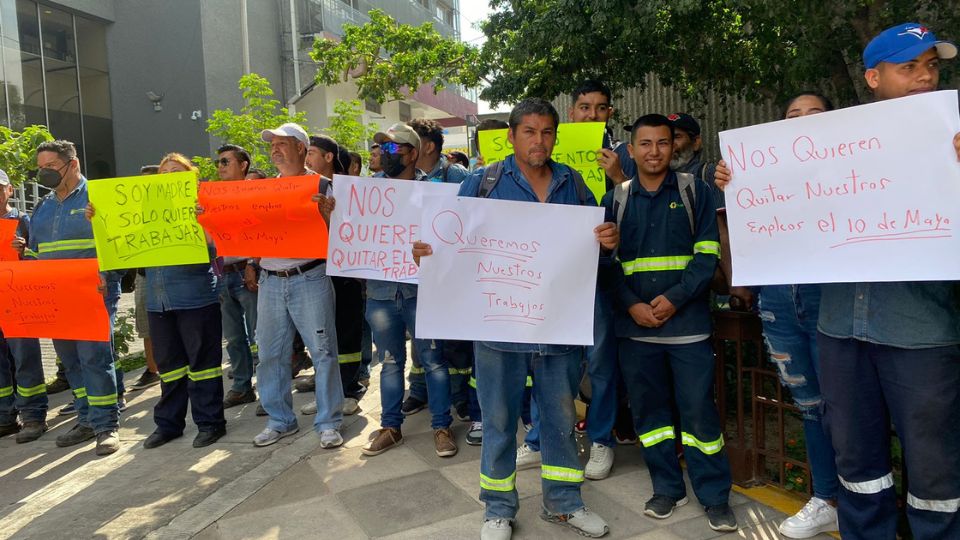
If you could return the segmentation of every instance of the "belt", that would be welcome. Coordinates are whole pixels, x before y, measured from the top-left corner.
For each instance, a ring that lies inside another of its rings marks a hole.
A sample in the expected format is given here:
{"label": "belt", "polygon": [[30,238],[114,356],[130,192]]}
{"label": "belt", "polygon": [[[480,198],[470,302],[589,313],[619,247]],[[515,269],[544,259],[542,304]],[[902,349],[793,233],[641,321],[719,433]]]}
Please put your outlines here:
{"label": "belt", "polygon": [[325,263],[326,259],[317,259],[303,265],[286,270],[279,271],[275,271],[264,269],[268,275],[286,278],[304,273]]}
{"label": "belt", "polygon": [[238,272],[243,271],[247,265],[247,261],[240,261],[230,264],[224,265],[222,271],[225,275],[227,273]]}

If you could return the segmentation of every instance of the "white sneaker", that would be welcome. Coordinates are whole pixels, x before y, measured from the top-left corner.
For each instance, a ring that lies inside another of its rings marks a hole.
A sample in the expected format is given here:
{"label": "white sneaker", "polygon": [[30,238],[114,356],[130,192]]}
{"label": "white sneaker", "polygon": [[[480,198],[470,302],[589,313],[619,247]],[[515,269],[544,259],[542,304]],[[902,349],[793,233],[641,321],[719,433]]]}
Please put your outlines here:
{"label": "white sneaker", "polygon": [[510,521],[501,517],[496,519],[490,519],[485,521],[482,527],[480,536],[481,540],[510,540],[512,536],[512,527]]}
{"label": "white sneaker", "polygon": [[342,406],[342,413],[349,416],[357,413],[360,409],[359,404],[357,399],[347,397],[343,399]]}
{"label": "white sneaker", "polygon": [[540,517],[546,521],[566,526],[573,529],[580,535],[592,538],[598,538],[606,535],[609,531],[609,526],[600,516],[584,507],[571,514],[563,515],[549,513],[546,509],[542,509]]}
{"label": "white sneaker", "polygon": [[586,465],[584,471],[585,477],[592,480],[601,480],[609,476],[611,470],[614,462],[614,453],[613,449],[598,443],[593,443],[591,447],[589,460]]}
{"label": "white sneaker", "polygon": [[305,404],[300,409],[301,414],[306,415],[313,415],[317,414],[317,410],[318,410],[316,402],[312,400],[312,402]]}
{"label": "white sneaker", "polygon": [[801,539],[812,537],[822,533],[839,531],[837,510],[826,501],[813,496],[808,502],[797,514],[784,520],[779,527],[780,533],[785,537]]}
{"label": "white sneaker", "polygon": [[292,435],[298,432],[300,427],[296,426],[287,431],[281,432],[269,428],[266,428],[254,438],[253,443],[255,446],[262,447],[271,445],[277,442],[282,438]]}
{"label": "white sneaker", "polygon": [[516,470],[521,470],[535,467],[541,465],[541,455],[540,451],[534,451],[525,443],[517,448],[516,457]]}
{"label": "white sneaker", "polygon": [[323,430],[320,434],[320,446],[323,448],[333,448],[341,446],[344,442],[341,435],[337,430],[330,429],[328,430]]}

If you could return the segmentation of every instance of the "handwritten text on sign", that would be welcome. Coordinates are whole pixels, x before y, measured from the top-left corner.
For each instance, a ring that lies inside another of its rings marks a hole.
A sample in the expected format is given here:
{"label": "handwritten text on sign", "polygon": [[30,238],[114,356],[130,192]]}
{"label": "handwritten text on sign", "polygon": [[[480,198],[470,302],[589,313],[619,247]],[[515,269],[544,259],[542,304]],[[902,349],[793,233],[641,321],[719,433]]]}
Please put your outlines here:
{"label": "handwritten text on sign", "polygon": [[29,337],[97,341],[109,341],[111,336],[109,320],[103,297],[98,291],[99,281],[98,262],[92,259],[64,259],[56,260],[0,262],[0,327],[6,337]]}
{"label": "handwritten text on sign", "polygon": [[214,239],[218,255],[249,257],[325,258],[327,249],[327,229],[317,205],[311,198],[319,190],[319,176],[313,175],[255,180],[208,182],[200,186],[199,202],[205,211],[197,218]]}
{"label": "handwritten text on sign", "polygon": [[592,230],[603,221],[603,210],[596,208],[459,197],[453,200],[431,197],[425,199],[422,224],[423,240],[432,246],[434,255],[422,259],[418,295],[416,337],[421,338],[582,345],[593,345],[594,286],[596,279],[599,246]]}
{"label": "handwritten text on sign", "polygon": [[[604,123],[599,122],[585,122],[581,123],[561,123],[558,127],[557,138],[551,158],[556,162],[565,164],[578,171],[583,177],[586,185],[592,191],[599,204],[606,191],[606,179],[604,171],[597,163],[597,156],[603,142]],[[514,150],[507,137],[508,129],[478,131],[480,152],[487,164],[502,160],[513,154]]]}
{"label": "handwritten text on sign", "polygon": [[92,224],[98,259],[102,270],[165,266],[209,262],[209,256],[203,231],[196,220],[197,176],[192,171],[167,174],[95,180],[88,183],[89,197],[96,211]]}
{"label": "handwritten text on sign", "polygon": [[331,217],[331,236],[328,257],[327,274],[333,275],[398,282],[416,283],[418,270],[412,259],[412,244],[421,238],[420,225],[424,194],[435,194],[454,199],[460,185],[453,184],[380,178],[366,178],[334,175],[333,188],[336,205]]}
{"label": "handwritten text on sign", "polygon": [[960,223],[960,169],[951,140],[959,130],[957,91],[942,91],[866,105],[720,133],[722,155],[734,174],[726,193],[735,285],[789,284],[798,283],[945,280],[960,279],[960,241],[954,227]]}

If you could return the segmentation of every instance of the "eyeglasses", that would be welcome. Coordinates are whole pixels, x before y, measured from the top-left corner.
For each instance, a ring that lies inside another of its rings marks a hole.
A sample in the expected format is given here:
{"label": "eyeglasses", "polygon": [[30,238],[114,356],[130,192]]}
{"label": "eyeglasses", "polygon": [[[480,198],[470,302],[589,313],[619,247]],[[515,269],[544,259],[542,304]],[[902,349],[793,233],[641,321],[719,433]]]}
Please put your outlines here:
{"label": "eyeglasses", "polygon": [[228,158],[221,158],[215,162],[221,166],[226,166],[230,164],[231,160]]}
{"label": "eyeglasses", "polygon": [[399,154],[398,150],[402,147],[406,147],[413,148],[413,146],[408,144],[403,143],[389,142],[385,142],[380,144],[381,153],[392,154]]}

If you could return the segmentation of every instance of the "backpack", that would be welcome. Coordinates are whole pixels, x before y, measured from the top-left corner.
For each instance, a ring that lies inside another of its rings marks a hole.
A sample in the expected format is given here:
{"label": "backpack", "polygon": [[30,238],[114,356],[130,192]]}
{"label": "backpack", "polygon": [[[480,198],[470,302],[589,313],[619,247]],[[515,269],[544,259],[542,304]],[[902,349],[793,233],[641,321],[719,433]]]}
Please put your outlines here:
{"label": "backpack", "polygon": [[[501,178],[503,171],[503,161],[498,161],[486,167],[484,174],[479,186],[477,196],[480,198],[488,198],[491,193]],[[579,201],[581,205],[586,205],[588,200],[585,182],[581,174],[573,168],[570,168],[573,174],[574,183]]]}

